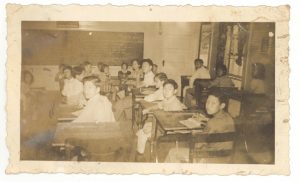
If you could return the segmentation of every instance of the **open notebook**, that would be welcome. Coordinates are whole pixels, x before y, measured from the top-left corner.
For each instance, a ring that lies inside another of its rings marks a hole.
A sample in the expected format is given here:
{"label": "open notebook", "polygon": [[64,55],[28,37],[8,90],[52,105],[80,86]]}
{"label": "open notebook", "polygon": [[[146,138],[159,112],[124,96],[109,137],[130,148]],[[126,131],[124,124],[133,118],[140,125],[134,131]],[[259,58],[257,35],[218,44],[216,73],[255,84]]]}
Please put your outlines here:
{"label": "open notebook", "polygon": [[207,121],[196,120],[195,118],[189,118],[189,119],[178,121],[185,126],[190,129],[197,128],[204,128],[206,125]]}

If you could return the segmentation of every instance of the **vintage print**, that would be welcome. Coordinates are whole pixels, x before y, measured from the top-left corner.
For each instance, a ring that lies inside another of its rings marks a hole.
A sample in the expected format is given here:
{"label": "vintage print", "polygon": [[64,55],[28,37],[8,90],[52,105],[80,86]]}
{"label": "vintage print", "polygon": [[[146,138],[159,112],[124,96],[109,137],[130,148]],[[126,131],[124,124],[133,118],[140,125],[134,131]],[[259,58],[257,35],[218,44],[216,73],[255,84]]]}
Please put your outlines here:
{"label": "vintage print", "polygon": [[[277,7],[214,7],[180,7],[178,13],[184,17],[173,16],[177,11],[175,7],[120,7],[48,6],[29,6],[9,5],[7,9],[8,17],[8,60],[7,64],[8,78],[8,137],[7,142],[11,153],[8,172],[65,172],[147,174],[151,173],[244,174],[288,174],[289,169],[288,154],[288,31],[289,8],[285,6]],[[96,12],[106,10],[106,15]],[[82,11],[81,17],[74,11]],[[170,14],[163,14],[166,9]],[[137,12],[142,13],[136,18]],[[126,17],[120,18],[128,12]]]}

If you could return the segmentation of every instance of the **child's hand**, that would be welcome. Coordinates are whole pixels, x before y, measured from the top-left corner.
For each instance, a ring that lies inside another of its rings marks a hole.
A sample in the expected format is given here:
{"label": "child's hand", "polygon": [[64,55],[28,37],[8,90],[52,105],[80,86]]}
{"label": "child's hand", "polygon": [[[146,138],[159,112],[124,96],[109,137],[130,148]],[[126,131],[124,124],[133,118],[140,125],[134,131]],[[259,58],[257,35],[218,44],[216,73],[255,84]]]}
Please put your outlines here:
{"label": "child's hand", "polygon": [[210,119],[208,118],[202,114],[200,113],[195,113],[193,116],[193,118],[199,121],[207,121]]}

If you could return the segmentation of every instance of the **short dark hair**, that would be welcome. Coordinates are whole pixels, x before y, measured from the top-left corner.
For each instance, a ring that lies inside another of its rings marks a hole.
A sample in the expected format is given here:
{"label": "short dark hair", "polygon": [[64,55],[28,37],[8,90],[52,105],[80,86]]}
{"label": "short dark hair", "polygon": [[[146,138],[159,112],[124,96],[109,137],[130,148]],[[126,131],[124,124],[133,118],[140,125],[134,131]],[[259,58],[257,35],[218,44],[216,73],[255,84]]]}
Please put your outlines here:
{"label": "short dark hair", "polygon": [[82,74],[83,70],[83,68],[79,66],[75,66],[72,70],[72,74],[74,78],[75,77],[78,75]]}
{"label": "short dark hair", "polygon": [[205,62],[201,59],[198,58],[194,60],[194,63],[195,65],[198,61],[201,65],[202,64]]}
{"label": "short dark hair", "polygon": [[164,83],[163,86],[166,86],[168,84],[172,85],[174,89],[177,89],[178,87],[178,85],[175,80],[171,79],[167,79]]}
{"label": "short dark hair", "polygon": [[34,77],[32,73],[30,71],[26,70],[24,72],[23,70],[22,76],[22,80],[25,81],[25,76],[28,75],[31,77],[31,82],[30,83],[31,85],[34,81]]}
{"label": "short dark hair", "polygon": [[121,68],[123,65],[126,65],[126,68],[128,68],[128,64],[124,62],[121,64]]}
{"label": "short dark hair", "polygon": [[92,64],[88,61],[86,61],[82,64],[85,65],[83,66],[90,65]]}
{"label": "short dark hair", "polygon": [[59,64],[59,68],[63,68],[67,65],[64,64]]}
{"label": "short dark hair", "polygon": [[70,70],[72,73],[72,67],[68,65],[66,65],[63,70],[63,71],[68,70]]}
{"label": "short dark hair", "polygon": [[154,78],[158,78],[159,80],[165,82],[167,79],[168,81],[167,75],[165,73],[161,72],[162,73],[157,73]]}
{"label": "short dark hair", "polygon": [[91,81],[96,87],[100,87],[101,80],[96,76],[86,76],[88,77],[84,77],[83,80],[83,84],[88,81]]}
{"label": "short dark hair", "polygon": [[213,88],[209,91],[208,96],[209,96],[211,95],[217,97],[221,105],[223,103],[226,104],[228,100],[227,94],[226,96],[219,88],[218,88]]}
{"label": "short dark hair", "polygon": [[224,76],[225,75],[227,74],[227,67],[223,64],[221,64],[217,66],[217,70],[222,70]]}
{"label": "short dark hair", "polygon": [[153,61],[150,59],[143,59],[142,61],[142,65],[145,61],[146,62],[151,66],[153,66]]}
{"label": "short dark hair", "polygon": [[103,63],[102,62],[98,62],[97,65],[98,67],[102,67]]}
{"label": "short dark hair", "polygon": [[110,67],[106,64],[102,64],[101,69],[101,70],[99,71],[104,72],[104,70],[106,67]]}
{"label": "short dark hair", "polygon": [[134,61],[135,62],[136,61],[140,66],[140,61],[137,59],[132,59],[131,62],[132,65]]}

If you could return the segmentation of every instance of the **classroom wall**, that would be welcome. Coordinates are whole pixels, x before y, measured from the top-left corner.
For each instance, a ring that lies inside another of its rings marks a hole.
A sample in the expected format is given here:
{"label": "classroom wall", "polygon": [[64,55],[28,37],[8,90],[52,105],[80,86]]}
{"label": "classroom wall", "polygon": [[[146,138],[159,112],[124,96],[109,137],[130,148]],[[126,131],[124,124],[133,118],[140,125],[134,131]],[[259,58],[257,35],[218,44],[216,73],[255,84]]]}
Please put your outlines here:
{"label": "classroom wall", "polygon": [[[123,22],[114,23],[112,22],[80,22],[80,26],[82,30],[98,31],[133,32],[144,32],[144,58],[151,58],[159,67],[159,71],[163,71],[167,73],[169,77],[176,80],[180,85],[180,75],[191,75],[194,69],[193,60],[197,57],[199,36],[200,27],[200,23],[187,23],[183,22],[173,23],[166,23],[153,22],[145,23]],[[56,74],[58,67],[51,65],[23,65],[24,69],[32,70],[35,80],[34,86],[39,87],[44,87],[49,90],[58,90],[58,85],[54,80],[54,75]],[[37,22],[25,27],[27,29],[55,29],[55,26],[49,24],[46,26],[42,23]],[[120,69],[117,65],[109,68],[113,72],[113,76]],[[165,62],[163,67],[163,61]]]}
{"label": "classroom wall", "polygon": [[[251,72],[252,74],[252,66],[250,66],[254,63],[260,63],[264,64],[266,71],[266,75],[264,82],[266,86],[266,91],[268,95],[270,95],[274,94],[275,90],[274,91],[275,85],[275,55],[274,57],[275,50],[274,41],[272,47],[268,48],[267,41],[266,43],[267,39],[269,42],[269,32],[273,32],[275,34],[272,39],[276,36],[275,28],[275,24],[273,23],[252,23],[251,28],[252,33],[251,31],[249,46],[248,51],[247,65],[245,73],[245,83],[244,87],[246,91],[250,89],[250,84],[252,77]],[[267,47],[264,48],[264,46],[267,46]]]}
{"label": "classroom wall", "polygon": [[[165,60],[165,65],[166,66],[162,67],[163,71],[167,73],[169,77],[175,80],[179,83],[179,90],[180,88],[180,75],[191,75],[194,71],[194,59],[197,58],[199,42],[200,23],[182,23],[162,23],[161,28],[162,33],[160,37],[161,45],[161,60]],[[161,64],[157,64],[160,66]]]}

